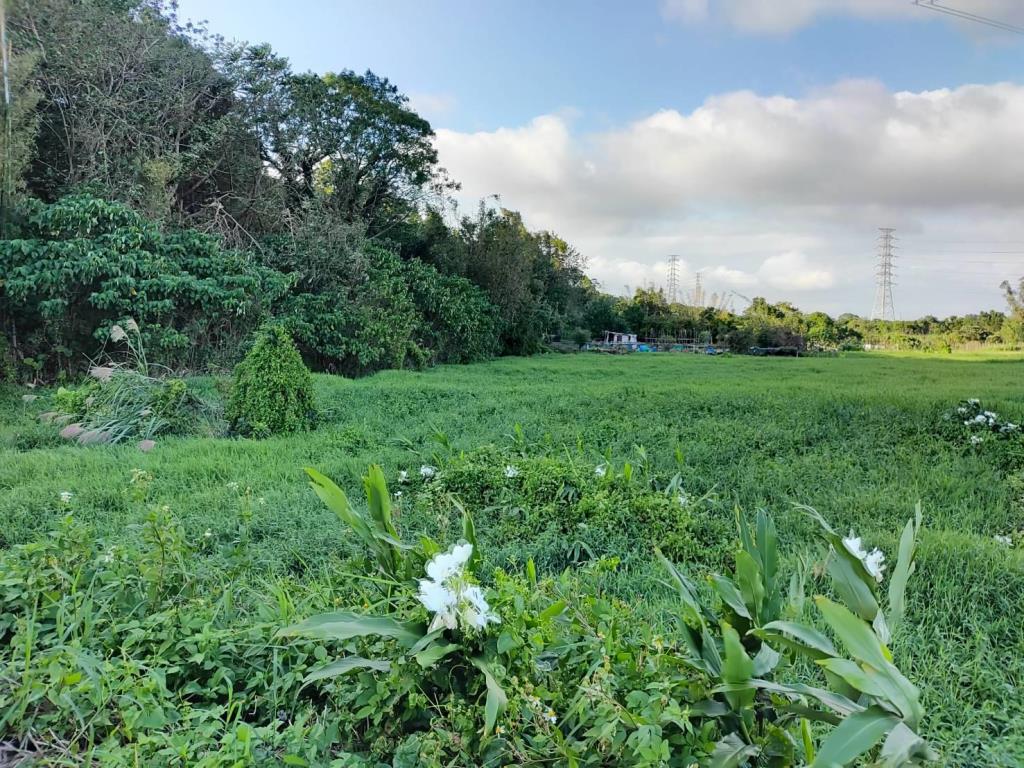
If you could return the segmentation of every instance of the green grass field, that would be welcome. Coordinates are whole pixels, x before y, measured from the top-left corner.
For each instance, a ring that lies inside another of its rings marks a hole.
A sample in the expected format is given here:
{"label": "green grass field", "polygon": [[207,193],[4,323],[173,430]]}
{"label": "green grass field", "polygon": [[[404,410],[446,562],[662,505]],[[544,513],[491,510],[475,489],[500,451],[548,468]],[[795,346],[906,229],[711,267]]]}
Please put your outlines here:
{"label": "green grass field", "polygon": [[[793,504],[813,505],[840,530],[852,529],[893,557],[898,531],[920,501],[925,520],[918,566],[908,592],[908,622],[893,642],[897,662],[922,689],[927,719],[924,729],[950,765],[1007,766],[1024,764],[1024,552],[995,542],[993,536],[1024,529],[1024,458],[1007,448],[970,447],[946,437],[939,428],[943,412],[972,396],[1015,421],[1024,422],[1024,359],[1017,357],[850,356],[837,358],[771,359],[641,355],[617,357],[579,355],[516,359],[416,373],[394,371],[355,381],[326,376],[315,377],[324,420],[315,432],[258,441],[199,438],[163,438],[149,455],[127,446],[85,448],[64,444],[34,418],[44,405],[22,402],[23,390],[6,392],[0,407],[0,548],[31,541],[57,526],[63,514],[58,494],[70,490],[75,519],[89,523],[107,542],[118,542],[143,521],[145,510],[124,493],[136,468],[153,474],[149,502],[167,506],[191,540],[228,538],[237,525],[238,494],[228,484],[251,488],[253,569],[246,579],[322,580],[324,565],[349,551],[337,521],[310,492],[301,468],[313,465],[355,494],[368,463],[382,463],[390,479],[401,469],[415,470],[435,452],[455,453],[493,445],[580,462],[649,463],[650,471],[668,475],[680,470],[688,494],[708,497],[708,508],[728,526],[734,508],[772,510],[787,548],[809,549],[811,530]],[[611,586],[643,603],[642,610],[670,633],[676,602],[655,578],[648,545],[640,540]],[[491,541],[491,566],[521,567],[534,542]],[[402,521],[408,533],[437,524],[415,508]],[[215,571],[223,565],[219,549],[207,547],[195,567]],[[486,520],[504,512],[479,511],[480,539],[489,543]]]}

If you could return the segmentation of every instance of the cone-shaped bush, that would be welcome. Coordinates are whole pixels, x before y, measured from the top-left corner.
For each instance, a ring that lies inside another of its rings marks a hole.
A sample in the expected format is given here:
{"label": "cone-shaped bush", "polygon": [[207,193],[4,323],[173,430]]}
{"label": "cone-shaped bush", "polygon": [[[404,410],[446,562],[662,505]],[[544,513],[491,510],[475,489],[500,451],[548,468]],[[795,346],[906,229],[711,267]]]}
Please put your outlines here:
{"label": "cone-shaped bush", "polygon": [[227,416],[232,430],[240,434],[262,436],[311,428],[315,417],[315,408],[311,375],[288,333],[279,326],[265,326],[258,331],[252,347],[235,369],[233,386],[227,410]]}

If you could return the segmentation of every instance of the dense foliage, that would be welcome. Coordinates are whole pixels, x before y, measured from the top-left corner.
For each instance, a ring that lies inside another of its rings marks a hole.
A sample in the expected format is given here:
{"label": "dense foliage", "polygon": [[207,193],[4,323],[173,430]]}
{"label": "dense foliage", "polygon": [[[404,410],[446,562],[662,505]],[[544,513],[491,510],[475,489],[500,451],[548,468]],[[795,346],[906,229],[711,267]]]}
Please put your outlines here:
{"label": "dense foliage", "polygon": [[49,205],[36,200],[26,201],[12,239],[0,240],[0,321],[10,335],[12,349],[22,363],[36,372],[51,375],[62,369],[80,369],[82,362],[98,353],[112,326],[132,316],[139,324],[150,359],[172,367],[200,367],[223,360],[250,331],[289,285],[286,276],[253,263],[246,254],[223,248],[216,238],[189,230],[165,231],[126,206],[85,195],[67,197]]}
{"label": "dense foliage", "polygon": [[315,420],[316,410],[311,375],[288,333],[281,326],[271,325],[258,330],[251,348],[236,367],[226,414],[231,430],[241,434],[259,436],[298,431],[309,428]]}

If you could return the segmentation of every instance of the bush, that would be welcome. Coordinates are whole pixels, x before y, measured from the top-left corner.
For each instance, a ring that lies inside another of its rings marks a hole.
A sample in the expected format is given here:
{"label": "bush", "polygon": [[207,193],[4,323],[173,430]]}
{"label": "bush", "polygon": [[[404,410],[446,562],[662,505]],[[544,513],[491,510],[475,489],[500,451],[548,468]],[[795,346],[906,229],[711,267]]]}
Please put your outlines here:
{"label": "bush", "polygon": [[133,319],[126,322],[127,331],[119,325],[114,326],[111,337],[114,342],[125,342],[128,349],[128,359],[122,362],[110,360],[106,364],[93,366],[90,370],[91,379],[81,386],[72,388],[60,387],[53,396],[53,410],[44,415],[43,419],[63,426],[61,436],[83,444],[116,443],[134,439],[147,441],[139,446],[146,450],[152,447],[152,440],[161,434],[186,434],[196,432],[201,422],[212,422],[212,408],[192,391],[183,379],[150,375],[143,350],[141,331]]}
{"label": "bush", "polygon": [[232,430],[241,434],[257,436],[302,430],[311,427],[315,416],[315,408],[311,375],[288,333],[279,326],[266,326],[257,333],[252,347],[235,370],[235,379],[227,410],[227,416]]}
{"label": "bush", "polygon": [[256,266],[246,254],[223,248],[217,239],[191,230],[167,232],[123,205],[86,195],[66,197],[50,204],[28,199],[21,222],[12,239],[0,241],[0,323],[13,330],[19,346],[10,352],[27,364],[30,357],[45,376],[77,369],[83,359],[94,354],[113,323],[131,314],[142,326],[146,348],[165,365],[197,367],[233,357],[240,341],[265,317],[271,303],[286,291],[291,280],[280,272]]}

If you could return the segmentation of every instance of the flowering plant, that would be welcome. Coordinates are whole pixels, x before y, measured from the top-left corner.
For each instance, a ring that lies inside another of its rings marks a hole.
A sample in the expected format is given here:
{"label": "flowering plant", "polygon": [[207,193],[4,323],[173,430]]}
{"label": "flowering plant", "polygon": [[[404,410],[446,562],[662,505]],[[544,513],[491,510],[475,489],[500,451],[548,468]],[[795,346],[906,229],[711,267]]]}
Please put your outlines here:
{"label": "flowering plant", "polygon": [[[369,553],[368,562],[378,570],[373,582],[384,585],[388,615],[366,615],[346,611],[317,615],[280,631],[283,636],[343,641],[370,636],[394,640],[398,649],[390,659],[370,659],[349,653],[315,670],[305,677],[309,683],[356,671],[389,672],[396,667],[417,678],[403,688],[407,691],[419,689],[424,694],[440,685],[460,695],[477,690],[482,679],[484,698],[484,737],[495,732],[497,720],[508,704],[507,696],[499,680],[506,666],[504,656],[511,648],[504,635],[496,641],[487,633],[502,621],[488,601],[476,575],[480,560],[472,518],[463,510],[462,539],[446,551],[428,537],[422,537],[416,546],[402,543],[391,513],[391,498],[380,466],[372,466],[364,480],[368,510],[355,510],[339,486],[315,470],[307,469],[315,491],[361,539]],[[465,680],[472,670],[477,680]]]}
{"label": "flowering plant", "polygon": [[978,445],[985,442],[986,438],[1005,438],[1021,435],[1021,426],[1006,419],[996,412],[984,408],[980,400],[975,397],[962,401],[952,410],[944,414],[944,419],[956,425],[961,423],[969,434],[969,440],[972,445]]}
{"label": "flowering plant", "polygon": [[[688,577],[662,557],[683,602],[681,630],[686,651],[680,660],[718,683],[700,709],[719,720],[723,735],[713,749],[712,765],[736,765],[755,757],[774,765],[794,765],[801,747],[806,763],[815,766],[849,765],[877,748],[879,765],[897,768],[934,760],[937,756],[917,733],[923,715],[917,689],[895,665],[887,645],[903,614],[906,583],[913,570],[917,536],[921,521],[920,507],[902,532],[897,563],[888,581],[888,615],[880,608],[877,592],[884,575],[884,555],[877,549],[866,552],[859,537],[838,535],[815,510],[804,507],[829,546],[825,565],[841,603],[819,595],[813,599],[823,619],[849,656],[842,654],[833,640],[811,625],[798,621],[803,601],[803,570],[799,567],[790,582],[788,606],[783,605],[775,527],[765,512],[759,512],[753,531],[739,515],[740,544],[733,578],[713,574],[707,581],[722,602],[721,613],[699,599],[700,593]],[[810,660],[821,670],[827,688],[779,681],[785,655]],[[837,727],[816,747],[809,721],[820,721]]]}

